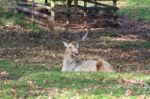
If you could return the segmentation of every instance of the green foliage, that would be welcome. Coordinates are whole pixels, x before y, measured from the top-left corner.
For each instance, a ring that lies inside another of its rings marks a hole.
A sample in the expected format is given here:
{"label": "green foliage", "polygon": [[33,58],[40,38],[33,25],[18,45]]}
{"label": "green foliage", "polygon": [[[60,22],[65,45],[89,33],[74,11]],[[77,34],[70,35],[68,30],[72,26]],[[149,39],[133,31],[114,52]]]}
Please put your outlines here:
{"label": "green foliage", "polygon": [[130,18],[136,18],[150,20],[150,13],[149,15],[150,11],[150,7],[149,3],[150,5],[150,0],[124,0],[126,1],[123,0],[122,1],[126,2],[127,5],[120,9],[119,14],[123,16],[126,16]]}

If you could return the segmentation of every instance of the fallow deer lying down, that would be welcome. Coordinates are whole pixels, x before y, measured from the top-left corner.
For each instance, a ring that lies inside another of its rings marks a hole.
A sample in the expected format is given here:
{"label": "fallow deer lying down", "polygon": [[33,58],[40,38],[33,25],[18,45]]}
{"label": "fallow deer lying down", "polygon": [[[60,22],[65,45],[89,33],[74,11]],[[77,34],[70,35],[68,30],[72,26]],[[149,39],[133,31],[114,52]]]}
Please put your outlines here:
{"label": "fallow deer lying down", "polygon": [[[89,60],[83,61],[78,58],[79,53],[78,50],[79,46],[79,42],[69,42],[63,41],[64,45],[66,48],[64,56],[63,61],[62,71],[96,71],[109,72],[113,72],[114,70],[108,62],[103,59],[101,59],[101,58],[96,61],[97,60]],[[87,32],[82,39],[82,41],[86,41],[85,40],[88,34]]]}

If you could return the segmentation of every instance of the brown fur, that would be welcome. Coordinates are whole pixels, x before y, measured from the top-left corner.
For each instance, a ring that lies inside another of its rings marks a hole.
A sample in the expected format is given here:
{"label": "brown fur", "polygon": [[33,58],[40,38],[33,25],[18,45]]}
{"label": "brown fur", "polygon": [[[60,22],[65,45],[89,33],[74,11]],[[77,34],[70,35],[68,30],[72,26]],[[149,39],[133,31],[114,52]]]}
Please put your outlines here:
{"label": "brown fur", "polygon": [[102,60],[98,60],[96,64],[96,68],[98,72],[99,71],[103,68],[103,65]]}

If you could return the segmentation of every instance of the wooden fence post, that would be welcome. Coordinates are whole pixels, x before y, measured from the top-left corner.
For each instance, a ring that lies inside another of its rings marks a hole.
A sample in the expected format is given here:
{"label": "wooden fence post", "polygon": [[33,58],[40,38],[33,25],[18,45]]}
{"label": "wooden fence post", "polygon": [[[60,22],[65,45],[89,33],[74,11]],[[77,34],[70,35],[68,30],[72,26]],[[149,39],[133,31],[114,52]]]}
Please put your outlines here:
{"label": "wooden fence post", "polygon": [[[34,0],[32,0],[32,11],[34,11]],[[32,17],[34,20],[34,15],[32,13]]]}
{"label": "wooden fence post", "polygon": [[17,1],[19,0],[14,0],[13,3],[14,14],[17,14],[18,12],[16,8],[16,6],[18,2]]}
{"label": "wooden fence post", "polygon": [[[115,21],[117,21],[117,14],[116,16],[117,10],[114,10],[113,14],[114,20]],[[113,6],[116,7],[117,7],[117,0],[113,0]]]}
{"label": "wooden fence post", "polygon": [[[35,18],[34,19],[34,14],[32,14],[32,21],[33,19],[32,24],[32,29],[34,29],[34,24],[33,26],[34,22]],[[35,1],[33,0],[32,1],[32,11],[34,11],[34,5]]]}
{"label": "wooden fence post", "polygon": [[97,0],[94,0],[95,4],[95,13],[96,15],[98,11],[97,10]]}
{"label": "wooden fence post", "polygon": [[[47,22],[48,20],[48,26],[49,30],[52,34],[54,37],[54,33],[55,19],[55,13],[54,9],[55,5],[55,2],[51,0],[51,4],[50,2],[51,6],[51,10],[50,8],[51,16],[49,16]],[[49,34],[49,36],[50,36],[50,35]]]}
{"label": "wooden fence post", "polygon": [[113,0],[113,6],[117,7],[117,0]]}
{"label": "wooden fence post", "polygon": [[49,4],[48,3],[48,0],[45,0],[45,5]]}
{"label": "wooden fence post", "polygon": [[70,6],[71,7],[72,0],[66,0],[67,4],[67,16],[66,14],[67,18],[66,24],[70,24],[70,20],[71,12]]}
{"label": "wooden fence post", "polygon": [[75,8],[75,15],[77,16],[78,13],[77,12],[78,8],[77,10],[78,4],[78,0],[74,0]]}
{"label": "wooden fence post", "polygon": [[51,20],[54,21],[55,21],[55,13],[54,9],[55,5],[55,2],[51,0],[51,9],[52,7],[51,12]]}
{"label": "wooden fence post", "polygon": [[87,25],[87,2],[84,0],[84,25]]}

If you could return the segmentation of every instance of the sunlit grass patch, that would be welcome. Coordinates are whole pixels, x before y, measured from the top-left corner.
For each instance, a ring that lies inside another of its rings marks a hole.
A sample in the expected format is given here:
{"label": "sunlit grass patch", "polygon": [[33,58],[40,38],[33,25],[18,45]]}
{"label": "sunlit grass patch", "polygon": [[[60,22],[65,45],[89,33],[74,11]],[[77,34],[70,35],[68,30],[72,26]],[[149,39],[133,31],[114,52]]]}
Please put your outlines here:
{"label": "sunlit grass patch", "polygon": [[[86,96],[90,98],[94,96],[95,97],[97,98],[101,96],[104,97],[109,97],[109,94],[112,94],[112,97],[117,97],[124,96],[125,93],[128,88],[130,88],[134,95],[147,94],[142,87],[138,87],[134,85],[125,86],[121,84],[117,84],[116,82],[118,79],[122,79],[121,77],[117,76],[115,77],[116,74],[112,74],[115,76],[110,76],[110,74],[88,73],[66,73],[62,74],[61,72],[40,72],[38,73],[34,73],[18,80],[18,82],[16,86],[16,90],[18,90],[16,93],[17,96],[22,96],[26,92],[27,97],[33,96],[38,97],[36,96],[44,94],[48,96],[48,93],[46,92],[42,92],[42,90],[47,90],[47,91],[51,89],[55,90],[54,96],[57,97],[62,97],[67,98],[75,96],[83,97]],[[127,77],[128,79],[128,76],[124,76]],[[131,78],[129,79],[132,79],[132,75]],[[139,90],[138,91],[138,92],[135,91]],[[40,91],[41,88],[41,93]],[[63,96],[60,95],[62,94]]]}
{"label": "sunlit grass patch", "polygon": [[43,70],[45,71],[48,69],[38,65],[34,65],[28,64],[30,65],[26,64],[27,65],[19,64],[15,64],[8,62],[10,61],[0,60],[0,69],[4,70],[4,71],[8,72],[8,73],[11,77],[13,79],[17,79],[22,76],[26,74],[36,72],[40,70],[43,71]]}
{"label": "sunlit grass patch", "polygon": [[[103,73],[73,72],[61,72],[59,69],[58,71],[54,70],[47,69],[43,67],[26,65],[19,65],[19,67],[15,67],[15,64],[13,64],[8,61],[1,60],[0,63],[0,68],[6,71],[8,74],[13,75],[19,79],[11,79],[9,82],[9,78],[6,84],[4,82],[0,84],[1,87],[0,96],[4,98],[15,98],[13,97],[31,98],[43,97],[44,98],[53,97],[57,99],[60,98],[64,99],[74,97],[78,97],[82,99],[86,97],[91,99],[95,99],[101,97],[105,98],[109,98],[126,97],[125,95],[126,91],[130,89],[132,93],[130,97],[138,97],[139,95],[143,95],[147,96],[150,94],[148,89],[144,87],[139,84],[135,84],[131,82],[134,81],[139,80],[145,83],[149,84],[150,78],[149,80],[148,75],[145,75],[141,73],[133,73],[135,72],[129,73],[122,73],[124,74],[116,73]],[[127,84],[128,80],[130,82]]]}
{"label": "sunlit grass patch", "polygon": [[[124,7],[120,9],[119,14],[119,15],[124,16],[131,18],[136,18],[150,20],[150,14],[149,16],[150,10],[150,4],[149,6],[150,2],[149,0],[125,0],[127,1],[123,0],[124,1],[126,2],[126,6],[125,4]],[[121,0],[120,2],[122,2]]]}
{"label": "sunlit grass patch", "polygon": [[150,42],[148,41],[144,41],[140,40],[142,41],[138,40],[140,41],[136,41],[130,42],[131,41],[118,42],[114,43],[116,42],[113,43],[117,45],[114,47],[125,48],[129,48],[127,49],[132,48],[145,48],[149,49],[150,47]]}
{"label": "sunlit grass patch", "polygon": [[127,38],[121,37],[114,37],[106,36],[102,36],[98,39],[100,39],[102,44],[102,41],[104,43],[103,46],[101,44],[100,47],[105,47],[120,48],[125,48],[129,49],[134,48],[142,48],[149,49],[150,47],[150,41],[148,40],[141,39],[135,38],[136,39],[125,37]]}

